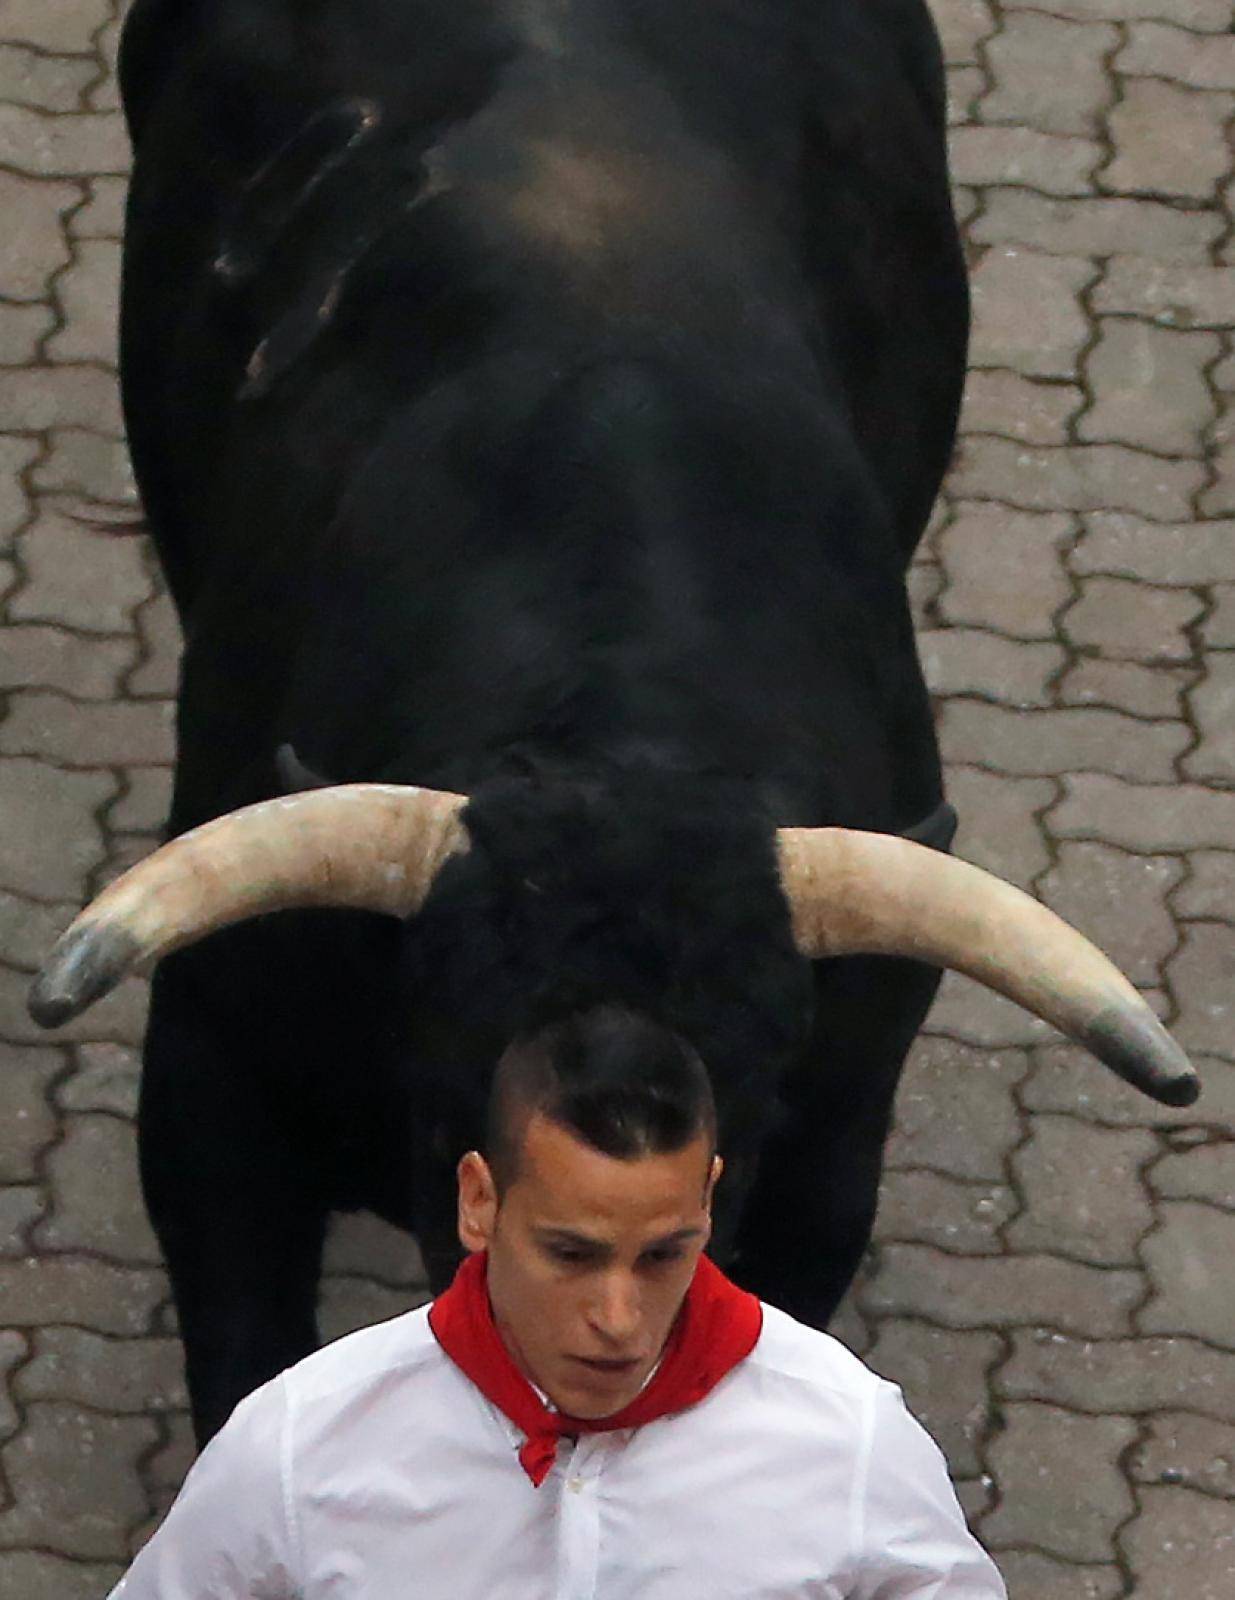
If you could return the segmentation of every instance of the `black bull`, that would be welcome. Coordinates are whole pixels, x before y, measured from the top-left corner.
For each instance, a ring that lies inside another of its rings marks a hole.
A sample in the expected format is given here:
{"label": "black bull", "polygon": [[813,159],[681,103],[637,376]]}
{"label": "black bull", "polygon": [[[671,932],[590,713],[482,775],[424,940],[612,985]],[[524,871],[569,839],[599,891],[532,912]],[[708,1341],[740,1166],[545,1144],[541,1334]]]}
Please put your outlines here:
{"label": "black bull", "polygon": [[467,794],[470,849],[442,870],[421,913],[407,922],[358,911],[294,912],[229,929],[167,959],[155,973],[140,1114],[143,1189],[174,1280],[198,1435],[213,1432],[242,1393],[312,1348],[320,1251],[329,1210],[365,1206],[417,1233],[436,1288],[454,1265],[453,1166],[477,1134],[488,1074],[506,1039],[573,1008],[618,1000],[678,1030],[698,1047],[716,1083],[727,1174],[719,1194],[715,1253],[743,1283],[817,1326],[832,1314],[868,1241],[896,1077],[937,985],[936,969],[886,956],[810,962],[796,951],[772,853],[775,827],[836,825],[903,834],[932,818],[947,845],[938,756],[904,594],[904,571],[936,495],[953,439],[966,350],[967,292],[946,180],[942,64],[923,0],[137,0],[123,38],[122,87],[136,152],[126,240],[121,364],[131,447],[148,517],[185,630],[173,834],[288,787],[288,750],[334,780],[415,784]]}

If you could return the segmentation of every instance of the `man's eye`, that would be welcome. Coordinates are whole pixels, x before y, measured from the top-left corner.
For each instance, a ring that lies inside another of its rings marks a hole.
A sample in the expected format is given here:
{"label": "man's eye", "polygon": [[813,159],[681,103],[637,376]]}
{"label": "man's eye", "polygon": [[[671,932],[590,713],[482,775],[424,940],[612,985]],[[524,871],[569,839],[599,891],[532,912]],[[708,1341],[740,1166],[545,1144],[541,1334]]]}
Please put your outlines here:
{"label": "man's eye", "polygon": [[670,1247],[647,1252],[643,1258],[646,1263],[653,1266],[665,1265],[682,1259],[684,1253],[682,1249],[677,1247]]}
{"label": "man's eye", "polygon": [[588,1252],[576,1247],[561,1245],[548,1246],[548,1252],[555,1260],[568,1264],[581,1264],[590,1259]]}

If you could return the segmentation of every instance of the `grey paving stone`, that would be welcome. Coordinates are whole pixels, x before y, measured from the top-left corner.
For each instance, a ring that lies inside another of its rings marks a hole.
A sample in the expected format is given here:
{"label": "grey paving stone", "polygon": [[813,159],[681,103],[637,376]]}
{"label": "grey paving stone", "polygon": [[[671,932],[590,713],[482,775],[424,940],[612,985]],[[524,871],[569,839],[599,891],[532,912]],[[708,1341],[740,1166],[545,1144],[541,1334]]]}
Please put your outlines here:
{"label": "grey paving stone", "polygon": [[987,55],[996,85],[979,108],[984,119],[994,122],[1015,122],[1053,134],[1091,135],[1099,130],[1099,117],[1114,95],[1102,61],[1119,39],[1110,25],[1074,22],[1037,12],[1009,11],[998,35],[987,44]]}
{"label": "grey paving stone", "polygon": [[133,611],[150,593],[150,581],[143,564],[141,546],[138,540],[98,532],[73,520],[71,503],[57,499],[43,501],[38,520],[18,537],[17,544],[29,581],[9,603],[12,620],[58,624],[90,633],[134,633]]}
{"label": "grey paving stone", "polygon": [[971,1185],[930,1171],[886,1171],[880,1190],[878,1231],[881,1241],[930,1244],[964,1255],[1001,1253],[1000,1229],[1019,1207],[1014,1193],[1003,1185]]}
{"label": "grey paving stone", "polygon": [[1007,368],[1026,377],[1075,378],[1079,352],[1090,334],[1077,296],[1100,276],[1098,267],[1090,260],[1045,254],[1010,244],[990,249],[970,276],[974,324],[969,358],[973,367]]}
{"label": "grey paving stone", "polygon": [[1216,479],[1198,498],[1198,508],[1204,516],[1223,516],[1235,511],[1235,412],[1228,405],[1209,434],[1216,451],[1209,462]]}
{"label": "grey paving stone", "polygon": [[64,214],[82,200],[81,186],[65,182],[51,183],[33,180],[0,168],[0,213],[5,219],[4,229],[0,231],[0,295],[16,300],[38,300],[45,297],[52,274],[64,266],[71,256],[64,230]]}
{"label": "grey paving stone", "polygon": [[115,1335],[143,1335],[155,1310],[168,1293],[165,1273],[147,1268],[121,1267],[93,1259],[61,1256],[12,1262],[0,1261],[0,1286],[7,1322],[14,1327],[29,1328],[56,1323],[68,1323]]}
{"label": "grey paving stone", "polygon": [[97,174],[123,174],[129,168],[130,152],[122,118],[118,112],[86,112],[71,116],[54,116],[17,105],[0,103],[0,163],[18,173],[38,177],[68,177]]}
{"label": "grey paving stone", "polygon": [[56,1120],[48,1098],[49,1084],[64,1070],[65,1062],[61,1051],[50,1047],[36,1048],[23,1047],[0,1039],[0,1124],[5,1130],[0,1146],[0,1182],[10,1184],[27,1182],[37,1176],[37,1159],[42,1149],[55,1136]]}
{"label": "grey paving stone", "polygon": [[177,1339],[108,1338],[78,1328],[52,1326],[34,1331],[32,1356],[14,1380],[14,1391],[20,1402],[47,1401],[71,1402],[93,1410],[127,1414],[181,1410],[187,1405],[181,1346]]}
{"label": "grey paving stone", "polygon": [[1154,1193],[1162,1197],[1198,1200],[1235,1212],[1235,1143],[1215,1142],[1165,1155],[1148,1173],[1147,1180]]}
{"label": "grey paving stone", "polygon": [[75,1062],[73,1073],[58,1085],[55,1098],[60,1109],[72,1112],[100,1111],[131,1119],[137,1115],[140,1074],[140,1058],[133,1048],[108,1043],[78,1045],[71,1052]]}
{"label": "grey paving stone", "polygon": [[1113,1561],[1115,1532],[1136,1508],[1132,1493],[1119,1468],[1119,1454],[1136,1436],[1136,1424],[1124,1417],[1087,1417],[1050,1405],[1015,1403],[1005,1409],[1006,1428],[989,1446],[989,1456],[1004,1492],[1001,1504],[982,1522],[982,1537],[994,1547],[1031,1543],[1065,1559],[1083,1562]]}
{"label": "grey paving stone", "polygon": [[21,432],[36,432],[54,428],[75,427],[120,437],[122,426],[116,381],[111,374],[95,367],[64,365],[55,367],[29,368],[24,371],[21,383],[0,386],[0,429]]}
{"label": "grey paving stone", "polygon": [[1235,1429],[1231,1425],[1183,1413],[1168,1413],[1153,1417],[1149,1423],[1149,1436],[1136,1450],[1130,1460],[1131,1475],[1139,1483],[1173,1483],[1230,1501],[1235,1499]]}
{"label": "grey paving stone", "polygon": [[33,45],[50,52],[91,54],[94,36],[110,16],[109,0],[59,0],[55,6],[46,5],[46,0],[0,0],[0,37]]}
{"label": "grey paving stone", "polygon": [[1095,395],[1094,405],[1076,423],[1079,437],[1090,441],[1119,442],[1165,454],[1200,455],[1202,432],[1214,421],[1215,408],[1205,377],[1205,369],[1221,352],[1216,334],[1178,331],[1127,318],[1104,318],[1099,320],[1099,340],[1086,359],[1086,370]]}
{"label": "grey paving stone", "polygon": [[1206,479],[1201,462],[1163,459],[1120,445],[1094,443],[1054,449],[1024,446],[998,437],[970,436],[963,440],[950,482],[957,497],[996,500],[1027,511],[1077,511],[1120,510],[1170,523],[1191,515],[1191,501]]}
{"label": "grey paving stone", "polygon": [[1008,1600],[1114,1600],[1125,1594],[1122,1574],[1116,1566],[1066,1564],[1035,1552],[1010,1551],[998,1553],[998,1564],[1008,1590]]}
{"label": "grey paving stone", "polygon": [[1062,559],[1078,528],[1071,515],[1024,513],[978,503],[961,503],[954,522],[939,535],[939,552],[947,583],[938,603],[941,616],[949,623],[981,627],[1023,639],[1054,639],[1051,616],[1071,597],[1071,586]]}
{"label": "grey paving stone", "polygon": [[1213,608],[1203,621],[1200,631],[1201,640],[1207,649],[1235,650],[1235,585],[1210,585]]}
{"label": "grey paving stone", "polygon": [[64,1135],[45,1158],[44,1168],[51,1190],[51,1204],[47,1215],[36,1228],[33,1242],[40,1251],[84,1251],[129,1264],[158,1264],[162,1257],[146,1216],[138,1184],[135,1130],[129,1122],[112,1115],[68,1114],[64,1120]]}
{"label": "grey paving stone", "polygon": [[330,1275],[323,1277],[319,1299],[318,1321],[323,1343],[328,1343],[358,1329],[403,1313],[429,1299],[427,1287],[418,1289],[387,1287],[359,1277]]}
{"label": "grey paving stone", "polygon": [[977,45],[995,31],[996,23],[988,0],[930,0],[930,8],[939,32],[945,58],[950,66],[978,62]]}
{"label": "grey paving stone", "polygon": [[89,196],[88,202],[72,216],[69,227],[70,236],[76,239],[97,238],[120,238],[123,226],[123,212],[127,191],[127,180],[120,177],[96,176],[85,179],[85,187]]}
{"label": "grey paving stone", "polygon": [[72,769],[118,766],[127,761],[155,763],[172,757],[174,709],[170,701],[81,703],[57,693],[25,689],[11,694],[8,717],[0,727],[0,754],[40,757]]}
{"label": "grey paving stone", "polygon": [[0,1330],[0,1438],[8,1438],[19,1429],[22,1423],[22,1418],[13,1401],[11,1392],[13,1372],[27,1359],[30,1349],[30,1342],[26,1335],[16,1330]]}
{"label": "grey paving stone", "polygon": [[1098,1266],[1137,1266],[1137,1244],[1154,1222],[1152,1207],[1140,1177],[1141,1168],[1157,1153],[1157,1142],[1149,1132],[1101,1130],[1069,1117],[1040,1115],[1034,1118],[1030,1140],[1015,1151],[1011,1159],[1025,1206],[1006,1231],[1007,1244],[1016,1251],[1049,1251]]}
{"label": "grey paving stone", "polygon": [[73,902],[47,904],[32,901],[0,890],[0,958],[5,964],[26,972],[35,972],[47,952],[80,908]]}
{"label": "grey paving stone", "polygon": [[27,1254],[30,1229],[45,1210],[46,1198],[42,1189],[36,1186],[21,1187],[6,1186],[0,1189],[0,1257],[15,1259]]}
{"label": "grey paving stone", "polygon": [[970,370],[967,380],[960,425],[962,433],[991,432],[1031,444],[1051,445],[1067,443],[1069,423],[1079,412],[1084,402],[1083,392],[1076,385],[1059,381],[1046,382],[1023,377],[1013,370]]}
{"label": "grey paving stone", "polygon": [[1193,1051],[1190,1056],[1202,1082],[1202,1094],[1191,1107],[1171,1109],[1150,1101],[1076,1047],[1061,1042],[1036,1050],[1034,1068],[1021,1089],[1021,1100],[1027,1111],[1065,1113],[1087,1122],[1116,1127],[1229,1127],[1235,1119],[1235,1066]]}
{"label": "grey paving stone", "polygon": [[1097,770],[1140,781],[1167,782],[1174,776],[1174,761],[1192,740],[1184,723],[1148,722],[1104,709],[1012,710],[999,706],[959,700],[945,701],[940,721],[940,739],[946,760],[978,764],[1015,776],[1031,776],[1077,770]]}
{"label": "grey paving stone", "polygon": [[1013,1090],[1029,1069],[1028,1057],[1016,1050],[987,1051],[940,1037],[920,1037],[912,1050],[899,1086],[896,1121],[887,1149],[887,1170],[932,1168],[972,1182],[999,1184],[1005,1179],[1005,1158],[1020,1135]]}
{"label": "grey paving stone", "polygon": [[118,242],[108,239],[84,239],[77,244],[73,264],[56,280],[55,291],[65,325],[48,343],[47,353],[51,360],[58,362],[81,362],[92,361],[114,366],[117,360],[120,248]]}
{"label": "grey paving stone", "polygon": [[0,1448],[0,1460],[16,1503],[0,1514],[0,1547],[36,1546],[57,1553],[96,1560],[125,1557],[124,1529],[146,1511],[146,1499],[136,1469],[137,1457],[156,1438],[155,1425],[150,1419],[113,1417],[59,1402],[31,1404],[25,1429]]}
{"label": "grey paving stone", "polygon": [[1038,819],[1057,796],[1057,786],[1052,780],[1012,778],[955,763],[948,768],[947,791],[961,818],[955,853],[1026,890],[1049,863],[1049,857]]}
{"label": "grey paving stone", "polygon": [[172,774],[168,766],[133,767],[126,769],[127,790],[124,796],[113,803],[107,814],[107,826],[121,831],[155,833],[162,829],[167,819],[171,800]]}
{"label": "grey paving stone", "polygon": [[84,1562],[48,1553],[28,1550],[0,1551],[0,1600],[97,1600],[108,1594],[123,1574],[123,1564]]}
{"label": "grey paving stone", "polygon": [[860,1294],[860,1307],[867,1315],[915,1315],[942,1327],[962,1329],[1005,1328],[1046,1323],[1086,1338],[1123,1337],[1131,1332],[1131,1314],[1143,1296],[1143,1279],[1138,1272],[1101,1269],[1052,1256],[959,1257],[926,1246],[891,1244],[881,1249],[876,1270]]}
{"label": "grey paving stone", "polygon": [[1221,331],[1235,321],[1235,276],[1226,268],[1204,265],[1180,266],[1130,257],[1117,257],[1109,262],[1104,276],[1092,294],[1093,306],[1099,313],[1116,312],[1149,318],[1175,328],[1208,327]]}
{"label": "grey paving stone", "polygon": [[956,181],[981,187],[991,184],[1024,185],[1036,191],[1054,195],[1086,195],[1093,191],[1093,174],[1104,156],[1100,145],[1092,139],[1065,137],[1022,126],[1000,126],[987,124],[953,127],[949,138],[950,168]]}
{"label": "grey paving stone", "polygon": [[1139,986],[1152,986],[1159,982],[1161,966],[1177,945],[1177,935],[1165,901],[1184,876],[1183,866],[1176,858],[1133,854],[1094,843],[1077,842],[1060,845],[1054,864],[1037,885],[1040,898],[1090,938]]}
{"label": "grey paving stone", "polygon": [[323,1259],[323,1270],[328,1273],[367,1277],[391,1287],[421,1289],[428,1282],[416,1242],[406,1233],[366,1212],[336,1215],[331,1221]]}
{"label": "grey paving stone", "polygon": [[[1198,31],[1225,32],[1229,27],[1229,11],[1226,0],[1051,0],[1051,11],[1061,16],[1083,20],[1106,19],[1123,22],[1138,18],[1162,19]],[[1005,9],[1038,8],[1040,0],[1004,0]]]}
{"label": "grey paving stone", "polygon": [[928,687],[935,695],[976,695],[1016,707],[1043,707],[1051,704],[1050,683],[1066,661],[1063,647],[1050,643],[1030,643],[1012,640],[982,630],[949,628],[921,631],[917,642]]}
{"label": "grey paving stone", "polygon": [[137,497],[127,450],[121,440],[78,428],[56,428],[49,431],[50,453],[33,471],[33,481],[37,489],[72,493],[115,506],[120,514],[137,515]]}
{"label": "grey paving stone", "polygon": [[39,302],[30,303],[0,304],[0,367],[17,367],[36,361],[42,340],[54,329],[56,319],[55,314],[49,305]]}
{"label": "grey paving stone", "polygon": [[1235,1585],[1235,1533],[1230,1506],[1183,1488],[1147,1487],[1140,1492],[1141,1514],[1120,1537],[1140,1592],[1157,1600],[1227,1600]]}
{"label": "grey paving stone", "polygon": [[0,549],[11,549],[11,537],[31,515],[30,503],[23,484],[23,475],[39,455],[39,446],[36,440],[0,436]]}
{"label": "grey paving stone", "polygon": [[1046,1401],[1079,1412],[1138,1415],[1173,1410],[1196,1412],[1230,1423],[1235,1422],[1235,1355],[1217,1351],[1191,1338],[1146,1337],[1106,1341],[1073,1338],[1050,1329],[1017,1329],[1012,1334],[1012,1355],[992,1379],[995,1392],[1008,1398]]}
{"label": "grey paving stone", "polygon": [[92,820],[94,811],[117,790],[115,780],[106,773],[60,773],[37,761],[18,758],[0,762],[0,777],[6,797],[6,824],[0,832],[0,885],[16,893],[62,900],[81,899],[86,875],[103,857],[102,840]]}
{"label": "grey paving stone", "polygon": [[1084,579],[1079,600],[1062,614],[1060,626],[1073,645],[1101,653],[1107,659],[1139,661],[1150,664],[1182,663],[1191,660],[1194,650],[1185,630],[1200,617],[1206,605],[1196,593],[1111,577],[1095,576]]}
{"label": "grey paving stone", "polygon": [[46,55],[19,44],[0,43],[0,100],[47,111],[72,111],[80,108],[83,92],[97,75],[97,63],[88,59]]}
{"label": "grey paving stone", "polygon": [[1200,202],[1212,197],[1219,181],[1230,167],[1230,151],[1223,132],[1235,106],[1235,98],[1228,94],[1198,91],[1155,79],[1133,79],[1125,83],[1121,100],[1109,113],[1108,126],[1118,154],[1099,175],[1099,183],[1116,192],[1174,196]]}
{"label": "grey paving stone", "polygon": [[974,1477],[984,1469],[979,1454],[979,1441],[990,1420],[985,1396],[986,1376],[1004,1349],[1002,1337],[988,1332],[968,1333],[935,1329],[919,1323],[892,1319],[880,1323],[877,1339],[865,1358],[873,1369],[902,1388],[907,1404],[946,1454],[953,1477]]}
{"label": "grey paving stone", "polygon": [[1072,665],[1061,679],[1058,689],[1060,701],[1065,704],[1107,706],[1136,716],[1175,719],[1183,714],[1183,692],[1193,681],[1193,674],[1186,669],[1159,666],[1149,667],[1128,662],[1086,657]]}
{"label": "grey paving stone", "polygon": [[1189,777],[1203,781],[1215,781],[1229,787],[1235,782],[1235,654],[1216,655],[1208,666],[1205,677],[1189,693],[1189,703],[1201,735],[1199,745],[1182,760],[1181,767]]}
{"label": "grey paving stone", "polygon": [[1227,1350],[1235,1350],[1235,1285],[1228,1267],[1235,1244],[1235,1214],[1190,1201],[1164,1201],[1159,1204],[1160,1228],[1142,1242],[1141,1251],[1153,1288],[1152,1297],[1136,1318],[1139,1330],[1147,1334],[1165,1333],[1199,1337]]}
{"label": "grey paving stone", "polygon": [[1201,88],[1235,90],[1235,34],[1201,37],[1191,30],[1156,21],[1132,22],[1128,29],[1128,43],[1115,57],[1114,68],[1125,74],[1169,78]]}
{"label": "grey paving stone", "polygon": [[1172,897],[1172,907],[1177,915],[1187,918],[1210,918],[1227,919],[1235,915],[1235,849],[1229,850],[1200,850],[1188,855],[1189,878]]}
{"label": "grey paving stone", "polygon": [[116,695],[120,677],[137,659],[137,641],[120,638],[85,639],[56,627],[35,624],[14,625],[5,629],[0,654],[0,689],[37,687],[52,689],[79,700],[104,700]]}
{"label": "grey paving stone", "polygon": [[1199,922],[1184,926],[1182,945],[1167,966],[1167,976],[1180,1008],[1173,1032],[1186,1049],[1230,1059],[1235,1057],[1235,930],[1216,923]]}
{"label": "grey paving stone", "polygon": [[1160,261],[1189,264],[1210,264],[1209,248],[1223,232],[1222,217],[1208,212],[1182,211],[1155,200],[1116,198],[1051,198],[1008,186],[988,189],[983,213],[969,227],[972,242],[992,245],[1013,243],[1048,253],[1071,256],[1141,256]]}
{"label": "grey paving stone", "polygon": [[974,101],[987,90],[985,73],[978,66],[949,66],[946,73],[947,117],[949,127],[972,121]]}
{"label": "grey paving stone", "polygon": [[182,638],[180,626],[170,598],[163,592],[144,605],[136,616],[146,658],[130,677],[128,687],[130,693],[139,696],[174,696],[178,691]]}
{"label": "grey paving stone", "polygon": [[1083,532],[1070,554],[1070,564],[1081,574],[1106,573],[1134,578],[1152,584],[1188,586],[1235,580],[1235,519],[1201,523],[1189,521],[1151,522],[1140,516],[1100,509],[1083,518]]}

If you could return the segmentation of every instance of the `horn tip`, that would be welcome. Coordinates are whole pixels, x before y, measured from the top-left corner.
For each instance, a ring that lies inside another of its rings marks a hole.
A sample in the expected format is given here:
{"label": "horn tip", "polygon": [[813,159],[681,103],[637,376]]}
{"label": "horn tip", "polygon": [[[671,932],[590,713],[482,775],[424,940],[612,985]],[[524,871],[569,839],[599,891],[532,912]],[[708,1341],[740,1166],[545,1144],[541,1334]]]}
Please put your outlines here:
{"label": "horn tip", "polygon": [[140,953],[137,941],[124,930],[88,924],[68,930],[55,947],[29,989],[26,1009],[39,1027],[50,1029],[64,1025],[110,991],[126,974]]}
{"label": "horn tip", "polygon": [[1121,1006],[1097,1018],[1086,1031],[1082,1042],[1101,1060],[1126,1081],[1159,1103],[1173,1107],[1182,1107],[1195,1103],[1201,1092],[1200,1080],[1184,1052],[1145,1003],[1130,1013]]}

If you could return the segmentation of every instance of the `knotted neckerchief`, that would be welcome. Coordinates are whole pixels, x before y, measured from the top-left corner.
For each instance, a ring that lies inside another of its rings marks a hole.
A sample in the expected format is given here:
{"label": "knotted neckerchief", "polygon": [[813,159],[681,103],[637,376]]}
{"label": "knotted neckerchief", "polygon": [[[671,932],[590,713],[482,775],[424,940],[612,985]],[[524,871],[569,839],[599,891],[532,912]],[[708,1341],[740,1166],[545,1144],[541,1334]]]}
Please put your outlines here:
{"label": "knotted neckerchief", "polygon": [[550,1410],[512,1360],[496,1325],[487,1293],[487,1254],[478,1252],[465,1258],[451,1285],[430,1307],[429,1324],[442,1349],[472,1382],[526,1437],[517,1455],[533,1486],[540,1487],[554,1464],[558,1440],[564,1435],[632,1428],[695,1405],[754,1348],[763,1325],[760,1300],[731,1283],[706,1257],[701,1257],[655,1373],[642,1391],[627,1405],[611,1416],[583,1420]]}

